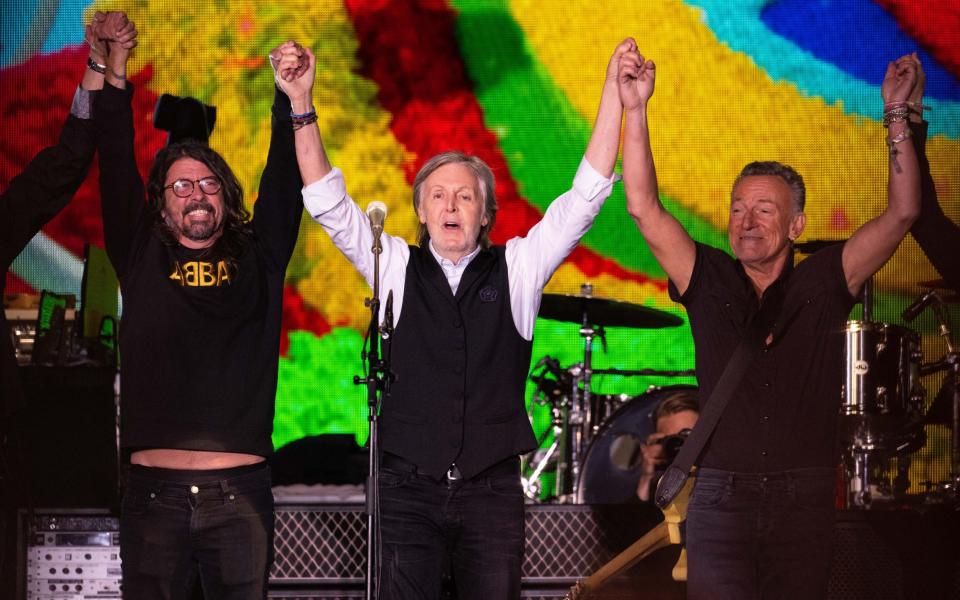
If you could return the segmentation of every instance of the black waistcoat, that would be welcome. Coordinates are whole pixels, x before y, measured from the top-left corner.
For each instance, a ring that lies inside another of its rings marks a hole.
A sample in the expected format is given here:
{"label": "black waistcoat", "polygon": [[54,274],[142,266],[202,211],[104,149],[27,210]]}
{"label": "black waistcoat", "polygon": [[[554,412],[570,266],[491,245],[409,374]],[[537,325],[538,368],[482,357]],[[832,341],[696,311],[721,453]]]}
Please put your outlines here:
{"label": "black waistcoat", "polygon": [[533,449],[536,442],[525,410],[524,389],[533,345],[517,332],[511,309],[505,247],[496,247],[481,251],[466,268],[454,297],[443,271],[430,251],[411,246],[401,313],[393,338],[392,365],[397,378],[380,411],[381,448],[415,463],[426,474],[439,478],[454,461],[467,479],[499,461]]}

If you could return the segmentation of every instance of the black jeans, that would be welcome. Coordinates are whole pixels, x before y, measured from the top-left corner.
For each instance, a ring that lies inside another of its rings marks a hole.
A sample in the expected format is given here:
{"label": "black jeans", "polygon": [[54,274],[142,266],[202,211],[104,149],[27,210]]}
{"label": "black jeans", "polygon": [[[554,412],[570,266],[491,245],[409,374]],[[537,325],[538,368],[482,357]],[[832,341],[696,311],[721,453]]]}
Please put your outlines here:
{"label": "black jeans", "polygon": [[810,468],[773,473],[737,473],[712,469],[699,469],[688,509],[686,529],[686,542],[688,550],[688,599],[792,599],[815,600],[827,597],[834,536],[836,470],[831,468]]}
{"label": "black jeans", "polygon": [[440,597],[442,574],[445,562],[449,561],[459,600],[510,600],[520,597],[520,576],[524,542],[524,504],[518,467],[508,474],[479,475],[469,480],[439,481],[418,473],[414,467],[403,470],[382,467],[380,473],[380,495],[382,554],[379,600],[434,600]]}
{"label": "black jeans", "polygon": [[189,598],[198,573],[207,600],[249,600],[266,598],[268,571],[272,562],[274,523],[270,471],[264,462],[249,466],[212,471],[185,471],[132,466],[127,489],[122,500],[120,527],[120,541],[124,598],[173,600]]}

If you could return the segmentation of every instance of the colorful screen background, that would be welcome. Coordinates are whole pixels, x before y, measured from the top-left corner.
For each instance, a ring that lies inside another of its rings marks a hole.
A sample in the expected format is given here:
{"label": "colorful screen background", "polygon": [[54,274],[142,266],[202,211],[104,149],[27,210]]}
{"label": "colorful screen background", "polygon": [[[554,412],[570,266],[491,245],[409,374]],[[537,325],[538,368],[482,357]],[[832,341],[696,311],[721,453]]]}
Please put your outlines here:
{"label": "colorful screen background", "polygon": [[[926,70],[930,128],[929,154],[942,205],[950,217],[960,221],[960,8],[955,2],[931,0],[706,0],[626,2],[595,0],[309,1],[130,2],[6,0],[3,4],[0,64],[0,188],[41,148],[54,142],[86,63],[81,28],[93,10],[123,8],[137,24],[141,36],[128,73],[139,88],[134,100],[138,162],[144,174],[166,135],[152,128],[152,111],[161,93],[192,96],[218,108],[212,144],[235,169],[252,206],[266,153],[273,82],[266,56],[270,48],[290,38],[313,48],[319,58],[315,100],[320,128],[332,161],[344,171],[349,192],[362,206],[377,198],[389,205],[388,231],[412,241],[416,232],[410,184],[419,166],[436,152],[455,147],[482,156],[496,172],[500,207],[493,239],[500,243],[529,229],[553,198],[568,188],[589,136],[607,59],[617,43],[630,34],[657,64],[657,88],[649,110],[662,200],[698,240],[728,248],[725,232],[729,187],[739,169],[752,159],[775,159],[791,164],[804,175],[808,188],[808,225],[802,240],[845,238],[885,207],[886,153],[879,86],[888,60],[916,50]],[[351,381],[361,370],[360,354],[369,290],[317,225],[305,218],[287,279],[274,438],[275,447],[307,435],[348,432],[366,438],[366,394]],[[654,307],[682,316],[684,311],[668,299],[665,277],[626,214],[623,188],[618,185],[589,234],[547,285],[547,293],[577,293],[582,283],[592,282],[595,295]],[[102,245],[96,166],[72,203],[27,247],[7,276],[7,291],[79,292],[83,242]],[[609,329],[607,351],[594,354],[595,367],[679,369],[693,368],[693,343],[686,326],[657,330]],[[921,292],[915,283],[938,276],[910,238],[877,277],[875,320],[900,324],[899,312]],[[582,359],[583,345],[576,325],[540,319],[536,327],[533,361],[549,354],[568,367]],[[945,479],[949,432],[932,425],[928,446],[914,458],[913,481]],[[598,393],[639,395],[652,385],[692,383],[693,379],[602,377],[594,381]],[[922,333],[925,359],[938,359],[945,350],[927,313],[912,325]],[[548,426],[547,410],[533,407],[537,432]],[[939,387],[938,377],[925,378],[929,401]]]}

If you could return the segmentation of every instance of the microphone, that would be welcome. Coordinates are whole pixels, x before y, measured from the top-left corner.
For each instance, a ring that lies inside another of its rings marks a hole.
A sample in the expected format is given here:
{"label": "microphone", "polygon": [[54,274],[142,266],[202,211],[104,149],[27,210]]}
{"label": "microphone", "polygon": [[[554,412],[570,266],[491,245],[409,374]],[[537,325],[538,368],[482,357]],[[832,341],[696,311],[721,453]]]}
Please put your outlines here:
{"label": "microphone", "polygon": [[366,214],[369,219],[374,239],[374,246],[380,248],[380,237],[383,231],[384,223],[387,212],[387,207],[382,201],[372,201],[367,205]]}
{"label": "microphone", "polygon": [[932,303],[941,301],[936,291],[935,290],[931,290],[919,298],[904,310],[901,316],[903,321],[907,323],[911,322],[928,306]]}

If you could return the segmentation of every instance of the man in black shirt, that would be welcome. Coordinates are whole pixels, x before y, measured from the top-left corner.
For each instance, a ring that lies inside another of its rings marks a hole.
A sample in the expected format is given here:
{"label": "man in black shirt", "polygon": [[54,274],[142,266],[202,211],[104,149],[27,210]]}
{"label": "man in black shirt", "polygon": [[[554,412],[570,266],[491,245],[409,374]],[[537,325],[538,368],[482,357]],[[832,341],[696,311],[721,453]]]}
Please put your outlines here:
{"label": "man in black shirt", "polygon": [[728,237],[737,261],[720,250],[695,242],[659,201],[646,120],[646,106],[654,85],[654,65],[635,52],[622,56],[618,83],[626,116],[623,166],[629,213],[670,280],[671,296],[686,306],[696,347],[696,366],[702,401],[708,403],[719,378],[757,310],[775,288],[781,288],[784,302],[762,350],[738,385],[698,462],[700,467],[688,512],[689,598],[823,598],[826,594],[832,555],[834,484],[838,456],[836,435],[843,360],[842,327],[864,282],[889,259],[919,213],[919,172],[903,109],[917,74],[914,64],[903,60],[889,66],[881,89],[889,121],[889,205],[882,215],[861,226],[846,243],[820,251],[794,267],[792,243],[803,231],[805,190],[801,177],[791,168],[775,162],[751,163],[744,168],[732,187]]}
{"label": "man in black shirt", "polygon": [[[121,512],[120,538],[125,596],[139,599],[186,598],[198,574],[207,598],[264,598],[273,540],[273,503],[267,458],[270,454],[285,270],[296,242],[302,209],[289,102],[281,92],[275,96],[270,147],[253,218],[248,218],[239,184],[221,155],[196,142],[173,144],[157,153],[145,190],[134,159],[132,87],[124,78],[128,53],[110,51],[105,88],[98,103],[96,117],[106,249],[120,279],[125,309],[120,329],[121,379],[121,447],[130,454],[131,470]],[[122,13],[112,13],[107,19],[126,21]]]}

